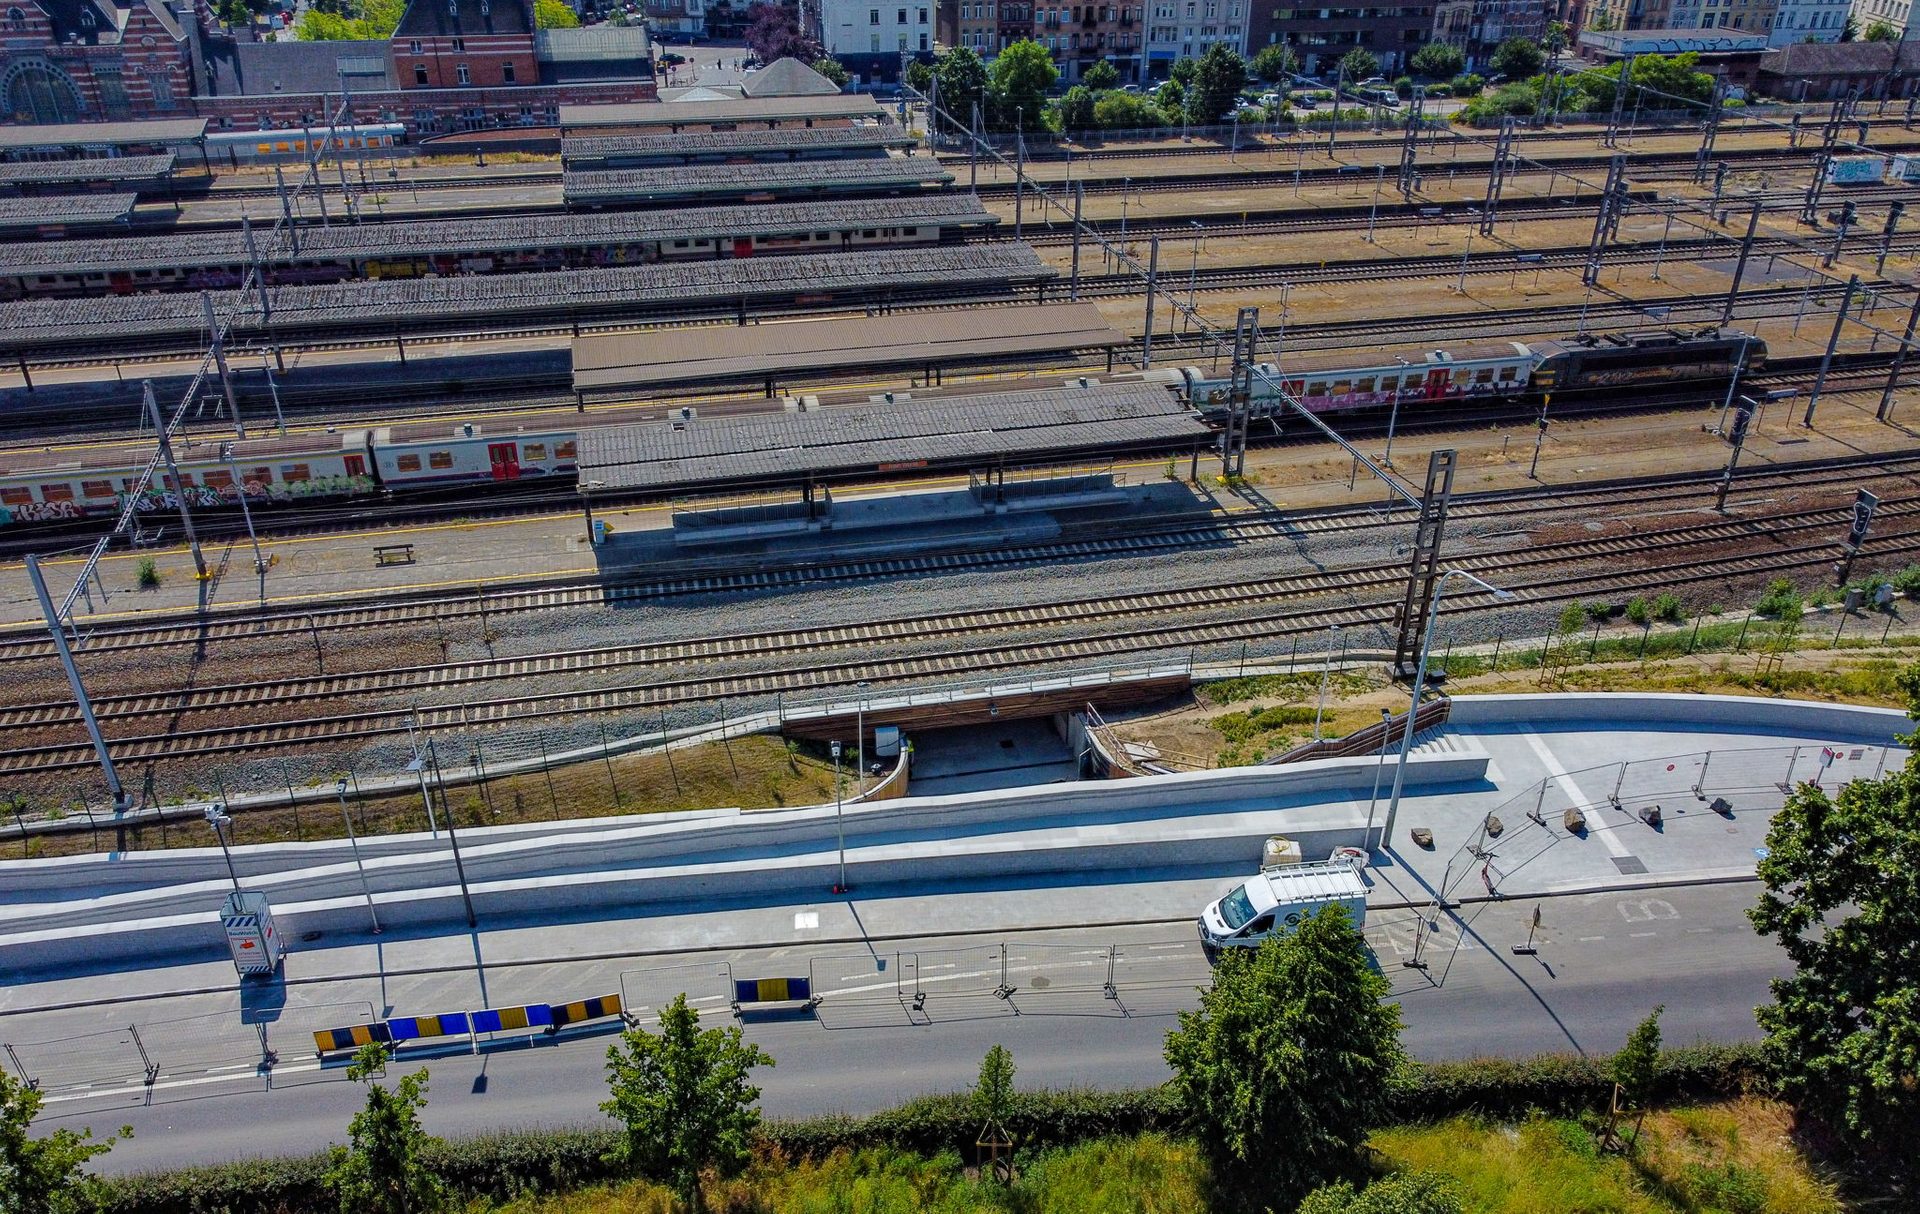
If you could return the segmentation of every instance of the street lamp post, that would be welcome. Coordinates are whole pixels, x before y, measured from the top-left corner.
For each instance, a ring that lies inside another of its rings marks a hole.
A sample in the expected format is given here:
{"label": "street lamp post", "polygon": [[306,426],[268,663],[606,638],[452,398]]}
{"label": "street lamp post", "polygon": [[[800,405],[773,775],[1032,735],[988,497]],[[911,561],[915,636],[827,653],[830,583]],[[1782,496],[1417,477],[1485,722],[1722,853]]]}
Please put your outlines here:
{"label": "street lamp post", "polygon": [[1190,265],[1188,308],[1190,314],[1194,306],[1197,275],[1197,258],[1203,236],[1203,224],[1197,220],[1190,220],[1190,225],[1194,231],[1194,240],[1192,248],[1192,259]]}
{"label": "street lamp post", "polygon": [[1376,773],[1370,798],[1368,819],[1363,841],[1371,845],[1372,831],[1380,786],[1389,745],[1391,730],[1391,708],[1381,708],[1382,733],[1379,751],[1379,761],[1376,766]]}
{"label": "street lamp post", "polygon": [[[1480,587],[1502,601],[1512,600],[1514,595],[1462,570],[1451,569],[1442,573],[1435,582],[1418,665],[1412,689],[1408,719],[1402,732],[1395,777],[1380,836],[1380,846],[1389,840],[1403,791],[1404,778],[1414,732],[1441,600],[1449,578],[1460,578]],[[1375,845],[1370,838],[1368,845],[1370,849]]]}
{"label": "street lamp post", "polygon": [[348,781],[344,777],[337,780],[336,788],[348,837],[369,911],[373,934],[378,935],[382,932],[353,826],[346,795]]}
{"label": "street lamp post", "polygon": [[869,683],[865,681],[858,681],[855,686],[859,694],[857,705],[856,741],[857,756],[856,789],[863,791],[866,770],[864,758],[864,721],[865,693]]}
{"label": "street lamp post", "polygon": [[846,874],[844,820],[840,765],[843,749],[843,743],[836,741],[831,743],[831,749],[835,770],[836,827],[839,859],[839,879],[832,892],[836,894],[848,893]]}
{"label": "street lamp post", "polygon": [[[222,442],[220,449],[220,455],[227,468],[230,479],[234,485],[254,554],[256,574],[264,576],[267,567],[251,517],[245,485],[240,476],[234,460],[234,445],[230,442]],[[264,597],[264,579],[260,590]]]}
{"label": "street lamp post", "polygon": [[[1383,466],[1390,469],[1393,467],[1392,456],[1392,447],[1397,427],[1397,417],[1401,399],[1401,387],[1396,387],[1392,401],[1383,462]],[[1396,355],[1396,359],[1403,372],[1409,365],[1404,357]]]}
{"label": "street lamp post", "polygon": [[425,763],[419,747],[417,735],[417,712],[410,719],[408,724],[409,742],[413,757],[407,768],[416,774],[432,837],[437,839],[438,832],[433,800],[426,781]]}
{"label": "street lamp post", "polygon": [[225,804],[211,804],[204,809],[204,817],[216,833],[235,893],[241,892],[241,888],[233,862],[227,838],[225,834],[225,828],[231,825],[232,819],[225,811]]}
{"label": "street lamp post", "polygon": [[1317,743],[1321,738],[1321,724],[1333,657],[1334,643],[1340,631],[1339,624],[1329,625],[1329,640],[1323,662],[1323,669],[1316,709],[1314,729],[1314,739]]}
{"label": "street lamp post", "polygon": [[[459,848],[453,814],[449,812],[449,840],[460,886],[466,918],[470,928],[477,928],[477,918],[474,911],[462,857]],[[429,765],[433,771],[435,783],[440,789],[444,801],[444,777],[437,761],[437,749],[430,735],[427,740],[427,755],[424,760],[417,755],[408,765],[408,769],[421,773],[423,795],[427,795],[424,773]]]}

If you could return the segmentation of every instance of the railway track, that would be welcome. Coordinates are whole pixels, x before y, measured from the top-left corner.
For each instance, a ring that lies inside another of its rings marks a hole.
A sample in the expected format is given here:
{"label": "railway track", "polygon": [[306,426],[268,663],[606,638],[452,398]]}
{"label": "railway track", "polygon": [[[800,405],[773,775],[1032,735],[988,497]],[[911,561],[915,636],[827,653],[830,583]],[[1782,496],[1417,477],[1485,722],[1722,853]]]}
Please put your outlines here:
{"label": "railway track", "polygon": [[[968,640],[984,634],[1083,623],[1094,616],[1117,621],[1229,605],[1236,613],[1228,620],[1136,626],[1113,632],[1011,645],[979,645],[935,654],[859,661],[802,662],[780,669],[464,701],[455,705],[381,708],[266,724],[182,729],[110,740],[116,761],[154,761],[363,740],[402,733],[415,723],[429,730],[525,723],[558,716],[593,715],[877,682],[968,676],[999,670],[1119,659],[1219,644],[1379,624],[1397,607],[1397,596],[1336,608],[1299,608],[1298,602],[1348,590],[1396,586],[1403,572],[1393,565],[1256,584],[1236,583],[1190,591],[772,633],[655,646],[653,661],[622,661],[624,667],[729,661],[939,638]],[[1517,557],[1496,555],[1463,558],[1457,565],[1498,578],[1520,603],[1547,604],[1824,565],[1835,555],[1832,539],[1755,555],[1694,558],[1622,572],[1558,574],[1517,581],[1507,574],[1659,550],[1676,551],[1729,540],[1765,539],[1782,532],[1843,524],[1846,511],[1825,510],[1767,520],[1768,533],[1734,523],[1558,546]],[[0,750],[0,774],[21,775],[86,767],[94,761],[86,745],[52,744]],[[1870,540],[1869,559],[1920,552],[1920,531]],[[1507,606],[1477,593],[1456,598],[1452,615]],[[125,714],[128,721],[157,714],[185,718],[197,709],[155,705]],[[475,676],[474,680],[537,675],[512,669],[513,659],[506,673]],[[421,689],[404,684],[376,689],[387,694]],[[1195,603],[1185,595],[1214,595],[1210,603]],[[560,663],[580,661],[577,655],[550,655]],[[19,724],[16,728],[45,728],[45,722]],[[1902,502],[1903,515],[1910,516],[1915,503]]]}

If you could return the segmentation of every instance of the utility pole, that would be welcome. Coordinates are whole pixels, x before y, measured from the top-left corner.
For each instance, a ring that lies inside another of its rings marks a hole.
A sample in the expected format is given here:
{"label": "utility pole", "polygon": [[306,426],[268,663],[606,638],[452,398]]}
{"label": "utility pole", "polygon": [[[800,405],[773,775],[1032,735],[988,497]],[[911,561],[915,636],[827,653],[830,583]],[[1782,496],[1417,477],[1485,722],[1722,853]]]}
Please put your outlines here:
{"label": "utility pole", "polygon": [[1632,71],[1635,60],[1634,54],[1627,54],[1622,59],[1616,85],[1614,102],[1602,141],[1603,145],[1610,148],[1616,146],[1625,103],[1626,92],[1631,87]]}
{"label": "utility pole", "polygon": [[1494,235],[1497,210],[1511,159],[1514,128],[1514,120],[1510,115],[1502,119],[1486,190],[1479,227],[1480,235],[1489,236]]}
{"label": "utility pole", "polygon": [[[263,330],[272,348],[276,365],[284,372],[284,357],[271,323],[272,313],[268,289],[266,266],[261,258],[251,226],[247,218],[242,216],[243,235],[253,270]],[[284,434],[284,423],[280,428]]]}
{"label": "utility pole", "polygon": [[210,292],[203,290],[201,294],[204,321],[210,334],[210,343],[227,410],[235,430],[236,438],[244,440],[246,436],[244,422],[241,416],[232,383],[224,348],[224,328],[217,321]]}
{"label": "utility pole", "polygon": [[1457,462],[1457,453],[1452,449],[1437,449],[1430,454],[1429,465],[1413,542],[1406,591],[1396,619],[1397,636],[1394,669],[1398,676],[1411,676],[1420,648],[1422,625],[1433,596],[1438,569],[1438,560]]}
{"label": "utility pole", "polygon": [[1900,200],[1895,200],[1889,204],[1887,215],[1883,230],[1881,243],[1876,260],[1876,275],[1882,274],[1890,249],[1891,243],[1904,212],[1905,202]]}
{"label": "utility pole", "polygon": [[1424,86],[1415,86],[1410,103],[1401,151],[1398,180],[1398,188],[1407,202],[1412,200],[1418,175],[1416,167],[1419,134],[1423,124]]}
{"label": "utility pole", "polygon": [[1725,513],[1725,503],[1746,438],[1754,410],[1754,402],[1743,396],[1741,402],[1743,406],[1735,415],[1729,436],[1732,446],[1728,461],[1716,491],[1715,512]]}
{"label": "utility pole", "polygon": [[25,558],[27,572],[46,621],[56,653],[76,700],[78,709],[99,763],[116,813],[122,812],[130,806],[130,800],[121,783],[67,640],[63,621],[54,607],[36,556],[28,553]]}
{"label": "utility pole", "polygon": [[1760,195],[1756,193],[1752,200],[1751,212],[1719,323],[1724,326],[1730,323],[1735,308],[1735,304],[1754,241],[1762,204]]}
{"label": "utility pole", "polygon": [[1723,112],[1723,106],[1726,93],[1726,82],[1721,79],[1715,81],[1710,105],[1703,123],[1701,143],[1697,153],[1693,180],[1697,184],[1704,184]]}
{"label": "utility pole", "polygon": [[1241,307],[1236,324],[1227,421],[1221,437],[1222,475],[1228,477],[1244,476],[1247,443],[1250,428],[1252,381],[1259,328],[1257,307]]}
{"label": "utility pole", "polygon": [[1619,207],[1625,178],[1626,156],[1616,153],[1610,160],[1608,173],[1597,215],[1582,279],[1583,285],[1591,286],[1599,281],[1606,244],[1617,231],[1618,220],[1616,212]]}
{"label": "utility pole", "polygon": [[1909,313],[1902,339],[1894,354],[1888,377],[1876,413],[1877,420],[1884,422],[1889,421],[1894,392],[1916,332],[1916,327],[1920,325],[1920,291],[1916,291],[1915,299]]}
{"label": "utility pole", "polygon": [[198,580],[205,582],[210,575],[200,546],[187,503],[184,482],[175,459],[167,427],[160,414],[151,381],[143,381],[143,398],[148,417],[155,429],[160,450],[167,468],[170,481],[168,487],[174,491],[181,520],[196,567]]}
{"label": "utility pole", "polygon": [[1152,346],[1154,331],[1154,314],[1157,291],[1160,238],[1156,235],[1150,237],[1142,363],[1143,370],[1152,368]]}
{"label": "utility pole", "polygon": [[1070,301],[1077,302],[1080,277],[1082,226],[1082,216],[1084,200],[1084,182],[1075,182],[1074,205],[1072,220],[1072,245],[1070,291]]}
{"label": "utility pole", "polygon": [[1823,356],[1803,419],[1803,426],[1810,428],[1813,424],[1815,410],[1834,356],[1849,309],[1860,282],[1859,275],[1852,275],[1849,280],[1842,299],[1841,306]]}

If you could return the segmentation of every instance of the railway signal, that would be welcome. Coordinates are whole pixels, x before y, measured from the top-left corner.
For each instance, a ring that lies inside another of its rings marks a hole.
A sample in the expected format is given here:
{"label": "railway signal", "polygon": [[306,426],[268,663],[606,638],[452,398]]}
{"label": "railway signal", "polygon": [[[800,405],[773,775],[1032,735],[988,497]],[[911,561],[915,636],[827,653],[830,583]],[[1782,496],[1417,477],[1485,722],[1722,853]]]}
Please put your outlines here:
{"label": "railway signal", "polygon": [[1851,566],[1866,538],[1879,500],[1876,494],[1860,488],[1853,505],[1850,529],[1845,541],[1846,551],[1841,561],[1836,562],[1836,580],[1841,583],[1845,582],[1850,574]]}

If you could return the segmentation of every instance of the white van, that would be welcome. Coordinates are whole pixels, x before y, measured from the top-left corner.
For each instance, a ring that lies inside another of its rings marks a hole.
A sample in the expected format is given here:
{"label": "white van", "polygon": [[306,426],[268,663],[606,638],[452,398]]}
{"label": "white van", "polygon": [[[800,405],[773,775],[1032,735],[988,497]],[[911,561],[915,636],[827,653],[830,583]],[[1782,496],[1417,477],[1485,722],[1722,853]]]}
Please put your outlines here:
{"label": "white van", "polygon": [[1254,948],[1271,935],[1290,933],[1305,918],[1334,903],[1345,907],[1353,928],[1364,927],[1367,886],[1356,866],[1345,859],[1320,863],[1263,867],[1259,873],[1206,907],[1197,921],[1201,942],[1210,962],[1225,948]]}

